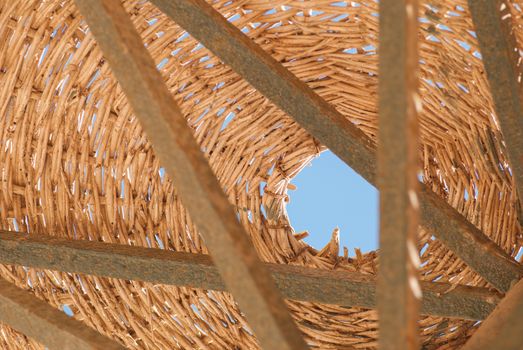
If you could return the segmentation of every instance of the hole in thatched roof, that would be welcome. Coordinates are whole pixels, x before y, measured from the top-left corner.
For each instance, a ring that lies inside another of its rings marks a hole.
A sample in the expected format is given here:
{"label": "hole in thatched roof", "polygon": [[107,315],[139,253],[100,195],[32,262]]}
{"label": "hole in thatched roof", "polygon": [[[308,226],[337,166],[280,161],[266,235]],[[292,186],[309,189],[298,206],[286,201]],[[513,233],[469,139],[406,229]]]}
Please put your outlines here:
{"label": "hole in thatched roof", "polygon": [[67,315],[71,317],[75,315],[74,314],[72,310],[69,306],[70,305],[64,304],[63,303],[62,308],[63,312]]}
{"label": "hole in thatched roof", "polygon": [[349,249],[349,255],[354,255],[354,248],[359,248],[364,252],[377,249],[378,243],[378,191],[328,150],[300,172],[292,182],[297,186],[297,190],[289,192],[290,202],[287,206],[288,215],[291,223],[296,232],[308,231],[310,235],[303,240],[316,249],[321,249],[330,241],[332,232],[338,226],[340,230],[340,250],[345,246]]}

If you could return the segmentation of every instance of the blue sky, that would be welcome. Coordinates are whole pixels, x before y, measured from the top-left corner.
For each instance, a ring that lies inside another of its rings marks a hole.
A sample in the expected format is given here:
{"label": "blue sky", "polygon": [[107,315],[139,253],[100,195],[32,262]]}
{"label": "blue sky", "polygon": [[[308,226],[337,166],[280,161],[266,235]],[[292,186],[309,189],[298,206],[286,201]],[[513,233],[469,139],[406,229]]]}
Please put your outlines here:
{"label": "blue sky", "polygon": [[[378,192],[361,177],[329,151],[325,151],[308,166],[304,168],[292,182],[298,187],[295,191],[289,191],[291,202],[286,206],[291,223],[297,232],[308,230],[310,235],[304,240],[313,247],[320,249],[330,240],[332,231],[337,225],[340,229],[340,239],[341,253],[344,245],[348,247],[350,256],[354,256],[354,248],[358,247],[364,252],[376,249],[378,244]],[[64,304],[61,309],[69,316],[74,316],[70,306]],[[160,171],[160,175],[165,176],[163,167]]]}
{"label": "blue sky", "polygon": [[294,191],[289,191],[290,202],[287,206],[288,215],[292,225],[297,232],[308,230],[309,236],[304,240],[314,248],[321,249],[330,239],[334,227],[340,227],[340,248],[348,247],[350,256],[354,256],[354,248],[359,248],[364,252],[377,249],[378,243],[378,193],[376,189],[345,164],[330,151],[325,151],[308,166],[304,168],[292,182],[298,188]]}

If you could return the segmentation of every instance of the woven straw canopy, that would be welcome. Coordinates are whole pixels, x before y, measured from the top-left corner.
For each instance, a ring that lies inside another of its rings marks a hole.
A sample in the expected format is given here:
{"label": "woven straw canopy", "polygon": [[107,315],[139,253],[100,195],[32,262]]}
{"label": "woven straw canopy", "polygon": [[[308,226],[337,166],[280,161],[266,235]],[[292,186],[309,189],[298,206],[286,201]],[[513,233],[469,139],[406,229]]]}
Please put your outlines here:
{"label": "woven straw canopy", "polygon": [[[163,167],[103,53],[73,1],[1,0],[0,7],[0,228],[39,235],[205,254],[209,252],[192,219],[179,198],[177,184]],[[182,112],[208,162],[262,261],[333,271],[350,271],[372,280],[378,269],[376,252],[358,253],[355,258],[339,256],[336,236],[323,251],[310,248],[294,230],[285,206],[292,197],[290,181],[326,147],[266,97],[152,4],[145,1],[125,1],[125,8]],[[458,0],[420,2],[419,47],[419,91],[423,105],[419,118],[421,172],[422,182],[493,241],[508,255],[515,257],[522,245],[517,191],[467,2]],[[130,349],[256,349],[260,346],[252,328],[229,293],[191,286],[156,283],[21,266],[0,264],[1,277],[59,309],[69,308],[74,318]],[[372,140],[377,141],[378,99],[378,1],[305,1],[221,0],[212,2],[213,7]],[[310,348],[333,349],[377,349],[378,324],[377,311],[363,303],[335,305],[290,298],[285,303]],[[421,224],[417,244],[421,257],[420,280],[446,282],[448,295],[453,295],[455,284],[482,287],[494,308],[498,295],[489,282],[438,238],[438,233]],[[479,317],[451,317],[424,311],[420,317],[420,340],[425,349],[457,349],[477,330]],[[0,325],[0,341],[2,349],[43,349],[42,344],[4,324]],[[517,40],[522,39],[520,8],[516,2],[508,4]]]}

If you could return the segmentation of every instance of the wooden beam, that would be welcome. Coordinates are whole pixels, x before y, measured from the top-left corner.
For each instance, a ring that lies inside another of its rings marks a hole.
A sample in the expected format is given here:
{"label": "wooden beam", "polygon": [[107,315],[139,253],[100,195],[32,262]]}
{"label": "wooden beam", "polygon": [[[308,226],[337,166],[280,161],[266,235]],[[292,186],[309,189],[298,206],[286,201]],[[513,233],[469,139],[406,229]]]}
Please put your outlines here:
{"label": "wooden beam", "polygon": [[419,254],[417,248],[417,239],[419,208],[418,191],[418,115],[417,107],[421,103],[418,92],[417,0],[381,0],[379,6],[379,109],[378,132],[378,188],[380,192],[380,240],[377,294],[378,298],[379,333],[378,342],[380,350],[415,350],[419,348],[418,324],[419,314],[419,302],[423,294],[418,280]]}
{"label": "wooden beam", "polygon": [[[69,239],[38,235],[30,235],[5,231],[0,231],[0,263],[21,265],[39,268],[130,280],[137,280],[154,283],[185,286],[210,290],[225,291],[225,286],[209,255],[205,255],[98,242]],[[331,271],[297,266],[265,263],[285,299],[341,305],[349,307],[375,308],[375,280],[373,276],[336,270]],[[421,282],[423,294],[422,314],[473,320],[481,320],[488,316],[500,299],[498,294],[483,288],[432,282]]]}
{"label": "wooden beam", "polygon": [[[329,104],[317,95],[313,91],[251,40],[203,0],[150,0],[163,12],[192,35],[271,101],[279,107],[368,181],[375,186],[376,163],[375,146],[373,141]],[[454,209],[423,184],[420,184],[420,204],[421,224],[431,232],[468,265],[500,291],[506,292],[513,281],[519,280],[523,275],[523,270],[520,265]]]}
{"label": "wooden beam", "polygon": [[100,334],[81,322],[74,319],[28,292],[0,278],[0,320],[18,331],[40,342],[50,349],[63,350],[87,350],[98,349],[117,350],[125,348],[115,341]]}
{"label": "wooden beam", "polygon": [[108,0],[77,0],[76,4],[87,23],[144,130],[162,164],[175,183],[179,196],[199,229],[227,288],[232,294],[247,318],[262,347],[266,349],[306,349],[307,345],[293,320],[268,271],[259,260],[250,238],[237,219],[234,211],[195,139],[190,128],[175,102],[164,81],[120,1]]}
{"label": "wooden beam", "polygon": [[476,32],[494,104],[496,114],[503,137],[506,143],[507,154],[520,203],[519,219],[523,220],[521,209],[523,202],[523,112],[522,63],[519,49],[514,35],[513,20],[509,7],[505,0],[468,0],[469,7]]}
{"label": "wooden beam", "polygon": [[459,257],[493,286],[503,293],[509,290],[511,285],[519,280],[523,275],[522,266],[506,253],[475,226],[467,220],[458,212],[427,187],[421,183],[420,194],[420,212],[422,225],[431,232]]}
{"label": "wooden beam", "polygon": [[509,291],[502,301],[498,305],[489,317],[483,322],[479,328],[462,348],[462,350],[481,350],[485,349],[508,350],[519,350],[523,348],[523,322],[520,321],[523,314],[523,280],[521,280]]}
{"label": "wooden beam", "polygon": [[226,19],[204,0],[149,0],[156,6],[234,70],[266,97],[290,116],[312,135],[321,141],[369,182],[373,182],[375,175],[375,144],[363,132],[350,123],[328,103],[316,94],[311,89]]}

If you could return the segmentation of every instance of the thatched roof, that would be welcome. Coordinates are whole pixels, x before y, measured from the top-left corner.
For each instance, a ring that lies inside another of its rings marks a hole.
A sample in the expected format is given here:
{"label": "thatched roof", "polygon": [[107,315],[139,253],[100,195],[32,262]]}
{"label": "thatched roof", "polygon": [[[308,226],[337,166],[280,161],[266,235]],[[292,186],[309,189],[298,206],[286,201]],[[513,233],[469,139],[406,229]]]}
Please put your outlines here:
{"label": "thatched roof", "polygon": [[[208,254],[205,243],[179,197],[176,184],[162,166],[93,35],[72,1],[2,0],[0,6],[0,224],[4,230],[59,237]],[[285,208],[293,193],[287,189],[292,178],[326,148],[266,97],[148,1],[126,1],[125,6],[203,152],[254,245],[261,261],[359,273],[371,277],[377,273],[377,252],[359,254],[354,258],[316,251],[296,236]],[[466,1],[450,0],[420,3],[419,53],[420,87],[423,109],[419,116],[421,173],[422,182],[485,234],[508,255],[515,257],[522,246],[517,193],[469,10]],[[378,2],[373,0],[352,2],[306,1],[219,0],[211,5],[372,140],[377,141],[378,95]],[[230,294],[224,292],[11,265],[0,265],[0,276],[58,308],[69,307],[73,317],[131,349],[255,349],[259,346],[251,328]],[[376,349],[379,323],[375,309],[290,300],[285,302],[310,348],[333,349]],[[422,224],[417,247],[421,253],[420,280],[494,288],[440,240],[438,234]],[[456,349],[477,330],[477,320],[423,315],[420,320],[421,341],[426,349]],[[0,347],[7,349],[40,349],[44,346],[3,324],[0,328]],[[513,3],[510,8],[517,39],[521,40],[521,8]]]}

